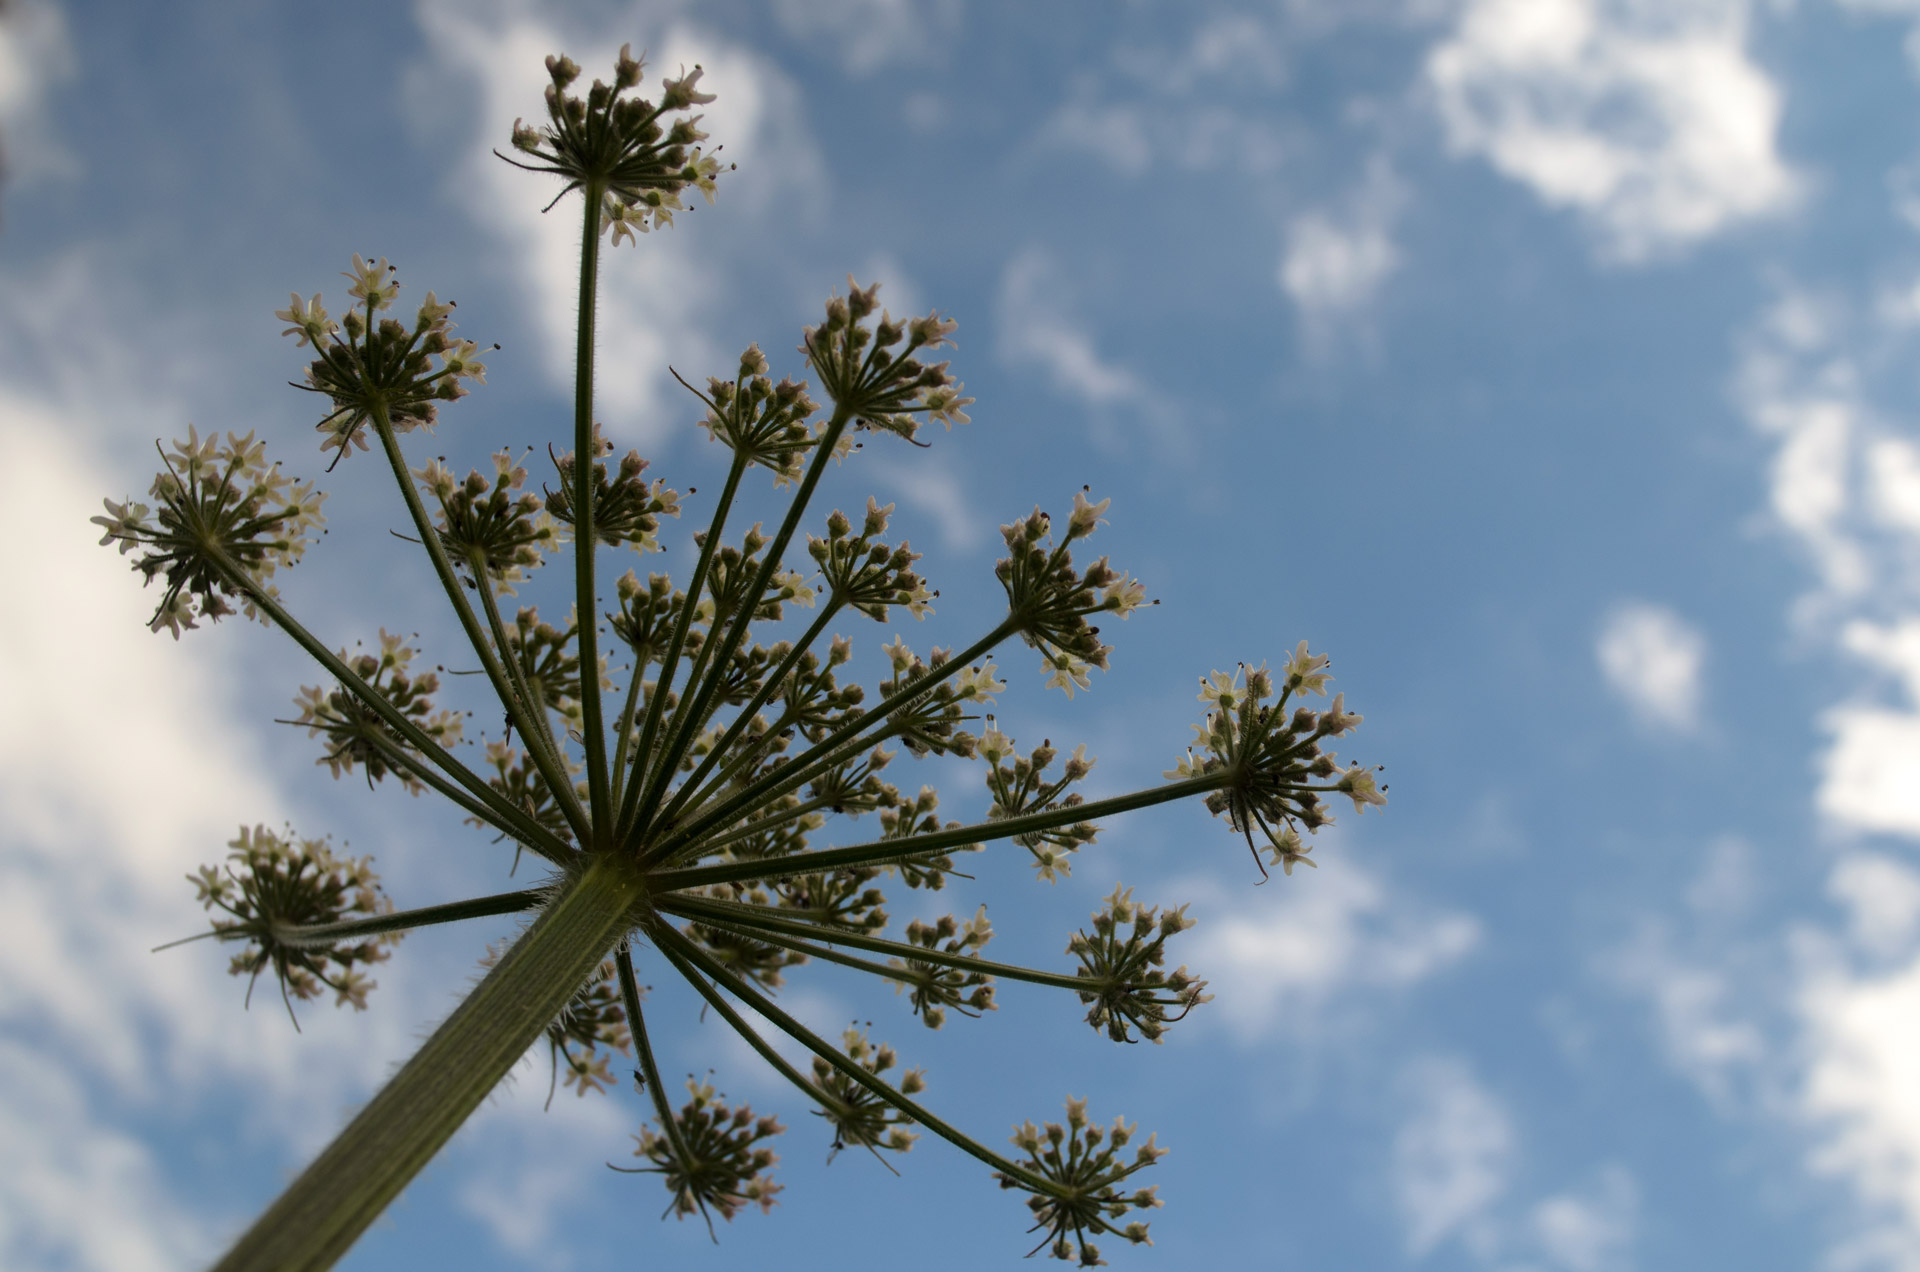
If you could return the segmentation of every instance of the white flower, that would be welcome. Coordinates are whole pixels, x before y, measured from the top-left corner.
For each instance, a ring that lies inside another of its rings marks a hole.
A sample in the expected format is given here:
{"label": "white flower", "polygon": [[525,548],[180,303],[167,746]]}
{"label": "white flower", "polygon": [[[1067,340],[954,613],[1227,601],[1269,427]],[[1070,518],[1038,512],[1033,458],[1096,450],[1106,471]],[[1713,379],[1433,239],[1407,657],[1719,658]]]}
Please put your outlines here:
{"label": "white flower", "polygon": [[1061,688],[1071,700],[1076,689],[1090,689],[1089,663],[1063,651],[1046,657],[1044,665],[1053,671],[1046,683],[1049,688]]}
{"label": "white flower", "polygon": [[1361,724],[1364,717],[1357,713],[1349,713],[1344,711],[1344,693],[1336,694],[1331,704],[1322,715],[1319,727],[1326,733],[1332,736],[1339,736]]}
{"label": "white flower", "polygon": [[1104,608],[1117,614],[1124,619],[1130,616],[1131,612],[1146,602],[1146,590],[1143,583],[1128,576],[1123,577],[1104,588],[1102,604]]}
{"label": "white flower", "polygon": [[1197,700],[1208,705],[1217,704],[1221,710],[1230,712],[1238,705],[1240,697],[1239,670],[1230,673],[1214,670],[1208,678],[1203,678]]}
{"label": "white flower", "polygon": [[297,293],[291,293],[290,307],[276,312],[274,316],[291,324],[282,334],[298,336],[297,347],[305,347],[311,342],[315,343],[337,329],[337,324],[331,323],[321,303],[321,293],[316,293],[309,304]]}
{"label": "white flower", "polygon": [[429,461],[425,467],[412,470],[425,489],[443,501],[451,498],[460,484],[453,472],[437,459]]}
{"label": "white flower", "polygon": [[1005,690],[1006,685],[995,678],[995,663],[990,661],[979,667],[970,667],[959,672],[956,677],[957,698],[962,699],[990,703],[995,695]]}
{"label": "white flower", "polygon": [[1295,653],[1286,665],[1288,687],[1325,696],[1325,685],[1331,676],[1319,670],[1329,664],[1330,658],[1325,654],[1308,656],[1308,641],[1303,640],[1298,643]]}
{"label": "white flower", "polygon": [[1086,491],[1075,492],[1073,509],[1069,521],[1068,538],[1072,539],[1091,535],[1098,524],[1103,524],[1103,515],[1111,503],[1111,499],[1104,499],[1095,505],[1086,498]]}
{"label": "white flower", "polygon": [[991,765],[997,767],[1001,760],[1013,755],[1015,751],[1015,742],[993,723],[993,718],[989,715],[987,728],[978,748],[978,753]]}
{"label": "white flower", "polygon": [[1354,764],[1344,772],[1335,786],[1336,790],[1348,796],[1353,802],[1357,813],[1363,813],[1367,805],[1385,806],[1389,802],[1377,786],[1372,772]]}
{"label": "white flower", "polygon": [[896,676],[904,673],[911,668],[915,659],[913,653],[905,644],[903,638],[896,634],[892,643],[882,646],[882,651],[889,659]]}
{"label": "white flower", "polygon": [[383,256],[376,264],[366,262],[357,253],[352,257],[352,271],[342,274],[353,282],[348,291],[350,295],[367,303],[376,312],[388,308],[399,289],[399,283],[388,281],[394,269]]}
{"label": "white flower", "polygon": [[468,340],[459,340],[442,354],[443,364],[442,370],[455,379],[471,379],[477,384],[485,384],[485,366],[474,357],[480,350],[475,342]]}
{"label": "white flower", "polygon": [[778,599],[783,602],[789,601],[804,608],[813,608],[815,598],[815,591],[798,572],[791,571],[780,571],[775,574],[773,581],[778,591]]}
{"label": "white flower", "polygon": [[695,87],[703,74],[703,68],[697,65],[691,74],[684,74],[680,80],[663,80],[663,91],[659,106],[662,112],[709,103],[716,99],[714,95],[697,91]]}

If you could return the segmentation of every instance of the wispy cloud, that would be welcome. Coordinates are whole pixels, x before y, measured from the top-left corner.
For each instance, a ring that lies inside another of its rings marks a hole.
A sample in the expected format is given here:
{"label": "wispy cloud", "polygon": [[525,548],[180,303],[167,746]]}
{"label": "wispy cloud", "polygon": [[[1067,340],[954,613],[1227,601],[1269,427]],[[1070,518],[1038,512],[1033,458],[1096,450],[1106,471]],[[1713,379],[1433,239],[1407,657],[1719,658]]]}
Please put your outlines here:
{"label": "wispy cloud", "polygon": [[1219,992],[1207,1011],[1243,1039],[1253,1040],[1281,1030],[1310,1031],[1326,1023],[1335,1011],[1353,1011],[1359,995],[1399,992],[1442,973],[1464,959],[1481,940],[1481,924],[1469,914],[1433,907],[1395,893],[1355,862],[1341,861],[1338,868],[1302,874],[1280,881],[1282,897],[1235,905],[1203,884],[1184,885],[1183,895],[1201,896],[1193,911],[1200,920],[1187,956]]}
{"label": "wispy cloud", "polygon": [[1115,441],[1114,424],[1123,420],[1143,428],[1167,453],[1185,457],[1190,442],[1182,436],[1176,407],[1134,371],[1100,352],[1091,325],[1077,313],[1068,275],[1052,255],[1039,247],[1029,247],[1010,260],[1002,272],[996,309],[996,352],[1003,364],[1040,373],[1055,392],[1084,406],[1102,440]]}
{"label": "wispy cloud", "polygon": [[1433,1057],[1414,1064],[1402,1080],[1409,1113],[1395,1137],[1392,1150],[1391,1182],[1409,1253],[1422,1258],[1450,1239],[1457,1237],[1479,1252],[1489,1252],[1495,1243],[1491,1214],[1510,1184],[1517,1147],[1514,1127],[1505,1106],[1479,1082],[1466,1064],[1458,1059]]}
{"label": "wispy cloud", "polygon": [[848,71],[860,76],[891,65],[931,60],[938,42],[952,32],[959,18],[959,4],[948,0],[774,0],[773,11],[782,28],[791,35],[830,50]]}
{"label": "wispy cloud", "polygon": [[1362,186],[1340,206],[1298,213],[1287,225],[1278,281],[1306,323],[1310,339],[1324,341],[1337,323],[1355,318],[1366,308],[1398,265],[1401,257],[1392,237],[1393,223],[1405,198],[1402,188],[1384,159],[1375,159]]}
{"label": "wispy cloud", "polygon": [[1781,92],[1748,55],[1746,0],[1705,0],[1669,5],[1616,5],[1594,0],[1468,0],[1451,32],[1429,54],[1425,73],[1449,144],[1457,153],[1479,157],[1550,205],[1579,212],[1595,232],[1604,256],[1630,262],[1674,254],[1742,223],[1790,209],[1802,184],[1777,150]]}
{"label": "wispy cloud", "polygon": [[79,172],[78,159],[63,144],[45,116],[45,100],[54,86],[74,74],[74,58],[62,10],[48,0],[17,0],[0,10],[0,138],[8,181],[30,182],[45,177],[71,177]]}
{"label": "wispy cloud", "polygon": [[1642,722],[1659,729],[1691,733],[1699,727],[1703,672],[1707,650],[1705,638],[1697,629],[1668,608],[1636,600],[1618,606],[1606,617],[1596,641],[1596,658],[1608,684]]}

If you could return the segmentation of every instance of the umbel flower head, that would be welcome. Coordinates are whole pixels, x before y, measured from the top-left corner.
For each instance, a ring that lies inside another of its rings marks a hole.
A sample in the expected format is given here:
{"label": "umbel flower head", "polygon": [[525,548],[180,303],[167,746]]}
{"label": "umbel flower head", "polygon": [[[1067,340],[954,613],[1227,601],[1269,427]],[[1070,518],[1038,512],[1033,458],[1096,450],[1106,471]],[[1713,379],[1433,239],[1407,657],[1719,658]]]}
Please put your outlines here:
{"label": "umbel flower head", "polygon": [[221,916],[213,919],[212,934],[246,944],[231,960],[230,973],[248,977],[248,998],[261,972],[271,969],[291,1015],[293,998],[312,1000],[325,988],[334,990],[337,1003],[363,1009],[374,983],[359,968],[387,959],[401,930],[376,931],[362,924],[331,939],[329,930],[358,917],[376,918],[393,912],[368,858],[338,858],[325,842],[241,826],[224,867],[205,866],[193,877],[202,905]]}
{"label": "umbel flower head", "polygon": [[150,625],[155,632],[166,628],[176,639],[202,616],[214,621],[233,612],[233,598],[248,617],[261,617],[252,594],[257,589],[277,595],[267,581],[278,569],[298,562],[324,520],[319,508],[325,497],[308,482],[295,482],[265,460],[265,446],[251,434],[201,437],[191,425],[186,440],[176,440],[172,452],[162,451],[163,468],[149,489],[158,507],[105,500],[106,514],[90,519],[105,530],[100,544],[118,543],[121,554],[141,553],[133,565],[149,583],[162,578],[166,587]]}
{"label": "umbel flower head", "polygon": [[[529,1048],[546,1042],[556,1085],[605,1094],[624,1053],[650,1118],[635,1135],[637,1165],[614,1168],[661,1179],[670,1215],[728,1219],[775,1205],[778,1117],[729,1101],[701,1079],[675,1108],[655,1054],[659,1037],[701,1024],[731,1030],[812,1109],[827,1155],[894,1165],[919,1138],[948,1140],[1026,1198],[1040,1250],[1097,1265],[1102,1235],[1144,1245],[1156,1193],[1133,1182],[1161,1153],[1123,1120],[1102,1128],[1070,1099],[1065,1124],[1019,1124],[1009,1156],[921,1104],[928,1082],[873,1022],[825,1037],[782,1000],[795,979],[866,974],[896,990],[895,1028],[988,1028],[1005,987],[1059,994],[1113,1042],[1156,1041],[1210,996],[1167,947],[1193,924],[1184,907],[1145,904],[1121,885],[1067,941],[1065,965],[1032,968],[987,957],[995,929],[966,855],[1013,852],[1049,884],[1065,884],[1110,819],[1162,803],[1199,798],[1265,861],[1292,873],[1334,795],[1362,810],[1386,802],[1372,770],[1337,766],[1325,744],[1361,723],[1343,702],[1288,712],[1294,695],[1326,694],[1326,659],[1301,644],[1278,672],[1261,665],[1203,678],[1199,746],[1154,785],[1093,799],[1081,790],[1097,759],[1070,741],[1019,748],[999,717],[1001,648],[1019,640],[1042,656],[1029,690],[1089,691],[1114,652],[1099,624],[1149,605],[1144,584],[1087,550],[1111,506],[1083,486],[1057,518],[1041,508],[1002,526],[1001,607],[973,616],[943,602],[884,504],[822,512],[813,502],[828,466],[851,460],[859,431],[916,444],[926,419],[965,424],[970,397],[931,352],[951,345],[956,322],[936,313],[895,320],[868,284],[831,298],[783,374],[755,344],[696,389],[688,410],[726,475],[697,505],[705,524],[675,538],[671,520],[696,510],[633,450],[620,459],[595,410],[593,321],[602,238],[667,224],[687,185],[711,196],[717,164],[696,148],[699,68],[639,100],[640,63],[623,50],[611,82],[574,96],[575,64],[549,59],[548,124],[513,133],[521,163],[580,191],[580,339],[571,435],[524,453],[501,450],[477,465],[406,453],[440,407],[485,381],[475,345],[450,338],[450,307],[430,291],[409,325],[387,316],[401,285],[393,265],[355,256],[344,318],[297,294],[280,316],[313,360],[304,387],[321,395],[322,452],[380,450],[423,558],[407,583],[444,601],[454,622],[416,625],[452,651],[380,631],[376,647],[335,645],[289,613],[268,580],[303,551],[319,521],[319,494],[269,465],[252,434],[176,442],[152,488],[157,507],[110,503],[100,522],[142,575],[168,587],[152,626],[178,633],[238,607],[283,631],[322,666],[322,683],[299,689],[297,717],[331,774],[444,800],[449,834],[471,824],[544,873],[516,889],[392,910],[366,860],[335,856],[324,841],[243,829],[226,863],[193,876],[216,938],[240,946],[231,969],[253,980],[270,970],[286,998],[365,1002],[366,971],[406,929],[520,915],[519,934],[489,950],[470,996],[231,1251],[222,1269],[321,1268],[337,1258]],[[980,765],[981,785],[946,797],[908,768],[927,756]],[[896,926],[887,895],[898,886],[962,898]],[[603,554],[631,550],[684,564],[680,571],[602,573]],[[503,608],[557,559],[571,567],[560,596]],[[911,649],[896,624],[966,626],[953,644]],[[740,514],[749,480],[769,479],[775,504],[756,521]],[[640,971],[683,992],[646,995]]]}

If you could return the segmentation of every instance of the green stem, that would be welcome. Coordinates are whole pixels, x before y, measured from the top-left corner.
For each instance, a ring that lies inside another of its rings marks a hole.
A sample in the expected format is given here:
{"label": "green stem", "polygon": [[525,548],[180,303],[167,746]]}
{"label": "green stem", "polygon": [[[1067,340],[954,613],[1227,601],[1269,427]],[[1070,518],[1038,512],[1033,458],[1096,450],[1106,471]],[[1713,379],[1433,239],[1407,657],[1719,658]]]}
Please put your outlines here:
{"label": "green stem", "polygon": [[645,855],[645,860],[660,860],[672,854],[673,850],[715,826],[725,824],[744,809],[766,803],[806,783],[830,766],[821,757],[832,758],[831,752],[904,703],[925,692],[943,680],[964,669],[1023,627],[1025,621],[1011,614],[1003,622],[969,648],[936,669],[895,691],[880,703],[840,728],[796,759],[743,788],[731,798],[697,816],[690,824],[668,835]]}
{"label": "green stem", "polygon": [[320,1272],[331,1267],[427,1163],[562,1011],[632,925],[646,894],[642,878],[622,862],[602,856],[561,886],[533,924],[422,1047],[239,1240],[213,1272]]}
{"label": "green stem", "polygon": [[786,918],[771,908],[690,897],[676,897],[659,903],[658,910],[773,941],[796,951],[897,980],[901,971],[838,954],[811,943],[821,941],[877,953],[1079,992],[1097,989],[1099,985],[1084,977],[1025,968],[878,938],[840,929],[831,929]]}
{"label": "green stem", "polygon": [[1118,797],[908,837],[763,860],[753,860],[658,872],[652,883],[658,893],[691,889],[719,883],[742,882],[823,872],[849,866],[892,863],[928,852],[988,840],[1003,839],[1098,817],[1114,815],[1218,789],[1235,780],[1231,769],[1188,779]]}
{"label": "green stem", "polygon": [[493,813],[496,824],[529,849],[557,864],[565,865],[578,856],[572,847],[551,833],[448,753],[386,698],[349,669],[343,661],[301,625],[256,581],[215,549],[209,551],[233,585],[287,633],[342,684],[427,759],[456,780]]}
{"label": "green stem", "polygon": [[[418,494],[384,405],[375,405],[372,416],[376,431],[417,531],[452,606],[498,697],[523,734],[530,733],[524,705],[518,700],[486,634],[465,597],[463,587]],[[576,800],[571,808],[556,788],[556,795],[578,840],[584,844],[584,822],[580,819]],[[548,771],[552,761],[530,745],[529,752],[550,786],[554,785],[554,774]],[[486,587],[484,570],[476,580],[476,586]]]}
{"label": "green stem", "polygon": [[624,794],[616,827],[616,842],[627,842],[638,820],[641,795],[651,784],[651,762],[663,716],[663,705],[670,691],[691,622],[734,497],[748,461],[736,451],[710,526],[703,541],[662,666],[662,671],[650,700],[640,739],[633,760],[633,774]]}
{"label": "green stem", "polygon": [[585,181],[576,356],[574,489],[576,604],[581,669],[584,747],[588,772],[589,803],[598,822],[582,844],[596,850],[610,842],[613,829],[597,648],[598,605],[594,576],[596,548],[594,489],[593,410],[597,267],[604,180],[597,177]]}
{"label": "green stem", "polygon": [[[809,647],[841,608],[840,602],[830,600],[778,668],[768,674],[756,696],[745,705],[708,755],[680,786],[679,790],[660,815],[660,821],[670,824],[674,816],[692,799],[696,806],[712,792],[699,789],[699,784],[726,755],[728,749],[779,689]],[[731,764],[715,780],[713,789],[721,789],[737,769]]]}
{"label": "green stem", "polygon": [[[815,456],[793,497],[780,529],[771,541],[741,607],[713,657],[708,675],[677,709],[665,754],[672,757],[681,754],[697,733],[712,698],[724,680],[733,655],[744,640],[774,573],[780,568],[782,556],[826,468],[839,437],[853,416],[851,410],[838,406],[815,443]],[[662,796],[673,771],[663,764],[651,777],[634,825],[646,826]]]}
{"label": "green stem", "polygon": [[654,924],[648,930],[664,951],[676,953],[831,1065],[958,1148],[1038,1192],[1055,1196],[1057,1187],[986,1148],[855,1063],[714,960],[692,942],[664,924]]}
{"label": "green stem", "polygon": [[690,965],[672,950],[662,946],[661,951],[675,967],[762,1058],[811,1098],[825,1106],[836,1103],[785,1059]]}
{"label": "green stem", "polygon": [[[536,907],[551,894],[547,888],[536,888],[469,900],[319,925],[274,925],[270,936],[278,944],[300,948],[326,947],[344,940],[475,918],[522,912]],[[231,934],[236,938],[246,935],[242,930]]]}
{"label": "green stem", "polygon": [[664,1132],[678,1160],[684,1163],[692,1162],[680,1126],[665,1092],[642,1013],[638,987],[632,964],[630,946],[624,944],[616,955],[616,967],[636,1052],[644,1074],[644,1080],[663,1125]]}
{"label": "green stem", "polygon": [[475,576],[495,646],[516,698],[526,708],[515,718],[521,729],[528,753],[557,801],[567,813],[568,824],[579,834],[579,827],[589,824],[589,817],[580,804],[571,776],[567,774],[563,755],[551,731],[545,704],[526,681],[517,650],[508,637],[497,603],[483,569],[476,568]]}
{"label": "green stem", "polygon": [[499,830],[511,839],[514,833],[511,828],[500,826],[491,809],[477,802],[440,774],[418,762],[418,758],[383,735],[369,731],[363,739],[378,749],[397,776],[417,780],[430,787],[487,826]]}

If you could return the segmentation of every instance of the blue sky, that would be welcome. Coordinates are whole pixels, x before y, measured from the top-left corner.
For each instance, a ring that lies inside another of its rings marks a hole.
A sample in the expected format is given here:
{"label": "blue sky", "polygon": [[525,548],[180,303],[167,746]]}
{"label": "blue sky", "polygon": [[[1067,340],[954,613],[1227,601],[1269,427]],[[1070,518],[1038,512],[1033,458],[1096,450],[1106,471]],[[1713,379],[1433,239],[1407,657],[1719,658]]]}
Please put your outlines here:
{"label": "blue sky", "polygon": [[[507,856],[429,801],[329,782],[303,733],[272,724],[310,673],[295,649],[236,621],[173,642],[143,630],[152,600],[85,523],[100,501],[145,489],[155,436],[254,428],[298,471],[322,467],[276,310],[291,289],[336,295],[351,252],[391,257],[409,291],[458,298],[462,334],[505,346],[436,436],[455,465],[555,436],[568,417],[574,222],[488,151],[539,109],[542,55],[559,50],[603,74],[623,41],[650,52],[649,79],[702,63],[709,130],[737,163],[718,198],[607,263],[601,415],[680,489],[720,472],[666,366],[705,376],[755,340],[790,372],[800,327],[851,270],[897,310],[951,312],[974,421],[922,451],[873,443],[831,476],[826,501],[893,500],[942,603],[910,643],[965,643],[994,619],[997,524],[1090,486],[1113,501],[1102,547],[1163,602],[1116,629],[1113,670],[1069,703],[1014,651],[1000,721],[1016,738],[1088,743],[1098,795],[1155,782],[1186,746],[1197,676],[1313,642],[1366,722],[1343,753],[1388,767],[1393,805],[1322,832],[1318,868],[1261,885],[1243,846],[1195,806],[1118,819],[1055,887],[990,854],[951,908],[991,903],[997,956],[1047,965],[1116,881],[1201,920],[1174,948],[1217,994],[1158,1047],[1108,1044],[1068,1001],[1004,986],[998,1013],[929,1033],[889,994],[807,967],[786,1001],[828,1030],[857,1017],[928,1071],[930,1104],[987,1140],[1075,1095],[1160,1135],[1155,1250],[1107,1250],[1116,1266],[1523,1270],[1920,1268],[1920,150],[1920,5],[1901,0],[1435,0],[1070,6],[880,0],[540,5],[167,6],[16,0],[0,24],[0,405],[10,621],[0,647],[0,1262],[11,1268],[157,1270],[203,1265],[447,1010],[504,924],[437,930],[400,946],[366,1012],[243,1010],[217,949],[147,950],[201,922],[183,873],[222,854],[236,824],[286,821],[373,854],[403,906],[500,888]],[[656,1181],[611,1173],[647,1112],[633,1095],[545,1100],[544,1058],[529,1059],[342,1266],[520,1268],[1000,1265],[1023,1252],[1024,1209],[969,1159],[928,1138],[892,1174],[845,1154],[771,1076],[655,971],[666,1070],[701,1073],[784,1120],[781,1206],[721,1232],[660,1219]],[[326,480],[331,534],[286,585],[295,610],[340,644],[400,627],[453,648],[374,466],[351,460]],[[945,809],[981,810],[977,776],[933,766]]]}

